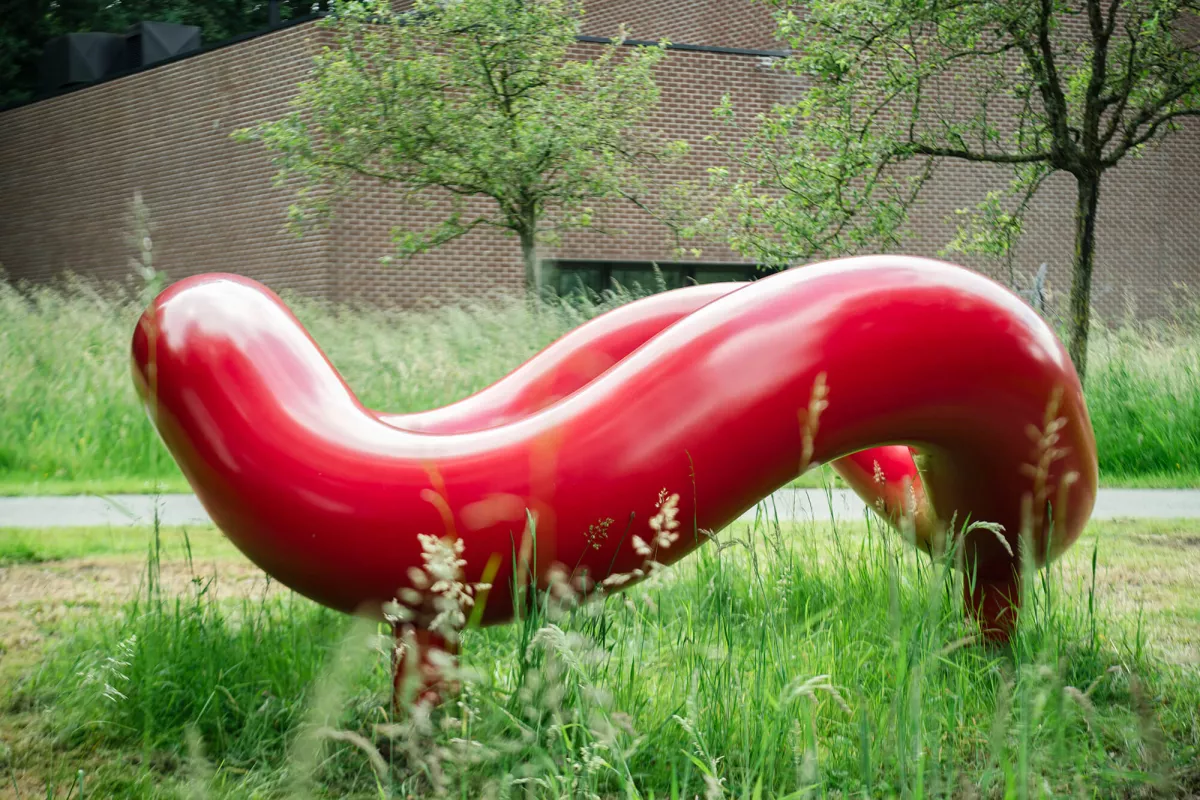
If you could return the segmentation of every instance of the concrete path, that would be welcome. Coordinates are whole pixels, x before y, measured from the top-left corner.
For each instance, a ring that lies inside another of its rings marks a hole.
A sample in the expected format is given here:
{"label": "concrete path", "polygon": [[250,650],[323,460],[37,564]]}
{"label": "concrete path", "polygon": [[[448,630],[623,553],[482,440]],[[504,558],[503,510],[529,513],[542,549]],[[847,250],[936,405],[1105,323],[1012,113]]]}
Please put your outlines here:
{"label": "concrete path", "polygon": [[[209,518],[196,498],[191,495],[113,495],[105,497],[85,496],[63,497],[22,497],[0,498],[0,527],[46,528],[61,527],[147,525],[152,522],[157,504],[159,518],[164,525],[208,524]],[[1100,492],[1092,519],[1145,518],[1200,518],[1200,490],[1163,490],[1107,489]],[[813,489],[785,489],[776,493],[759,507],[763,513],[784,520],[828,520],[832,513],[838,520],[858,520],[863,518],[864,504],[850,490],[834,490],[830,493]],[[757,511],[753,510],[743,518],[752,519]]]}

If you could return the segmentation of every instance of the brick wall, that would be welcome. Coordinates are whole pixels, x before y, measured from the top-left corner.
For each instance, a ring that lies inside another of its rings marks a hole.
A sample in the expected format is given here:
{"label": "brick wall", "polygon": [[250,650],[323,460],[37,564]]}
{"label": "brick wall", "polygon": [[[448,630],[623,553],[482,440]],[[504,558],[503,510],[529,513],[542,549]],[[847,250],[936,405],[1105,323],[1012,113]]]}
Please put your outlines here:
{"label": "brick wall", "polygon": [[[338,299],[422,305],[489,291],[519,290],[523,273],[517,240],[491,231],[474,233],[431,254],[385,268],[379,259],[391,252],[390,229],[399,223],[433,221],[438,209],[401,206],[386,188],[365,182],[342,204],[333,227],[296,238],[284,229],[289,190],[271,185],[272,168],[260,146],[235,144],[228,136],[235,128],[283,113],[294,86],[307,72],[316,29],[305,23],[76,92],[0,113],[0,264],[12,278],[43,281],[67,269],[103,277],[125,276],[130,255],[125,218],[133,190],[142,190],[155,222],[156,264],[174,278],[203,271],[226,270],[247,274],[280,289],[297,289]],[[1174,283],[1200,284],[1200,124],[1187,122],[1184,131],[1105,176],[1095,286],[1103,314],[1113,317],[1131,306],[1141,313],[1157,313]],[[710,111],[725,90],[733,92],[740,112],[751,115],[796,91],[795,81],[766,68],[759,56],[674,50],[658,71],[663,103],[648,127],[670,139],[687,139],[693,148],[685,165],[657,176],[663,185],[679,178],[703,179],[703,169],[721,161],[720,153],[702,140],[712,128]],[[587,34],[610,35],[623,20],[635,38],[668,37],[678,43],[776,49],[766,7],[741,0],[588,0]],[[904,251],[934,256],[952,235],[953,210],[973,204],[1006,180],[1002,169],[947,163],[924,196]],[[542,257],[670,261],[673,244],[664,228],[629,205],[604,208],[600,221],[617,235],[587,231],[568,234],[559,247],[542,249]],[[1035,202],[1014,265],[1019,276],[1030,276],[1044,260],[1051,265],[1052,288],[1066,292],[1072,243],[1073,188],[1069,176],[1051,180]],[[740,261],[737,255],[718,245],[706,245],[699,261]],[[970,265],[1003,278],[1005,266],[975,261]],[[579,44],[578,56],[596,52],[597,45]]]}
{"label": "brick wall", "polygon": [[[1114,322],[1128,314],[1142,317],[1169,314],[1171,301],[1186,297],[1179,287],[1200,288],[1200,125],[1190,121],[1180,133],[1106,173],[1102,182],[1092,299],[1101,318]],[[1075,186],[1072,176],[1057,173],[1044,184],[1027,213],[1025,233],[1018,243],[1013,264],[1019,286],[1027,286],[1041,263],[1047,263],[1050,288],[1056,303],[1065,304],[1070,285],[1070,266],[1073,253]],[[913,238],[904,244],[904,252],[934,256],[955,233],[950,218],[956,208],[969,207],[983,199],[987,191],[1002,186],[1009,176],[1005,169],[961,162],[944,162],[913,215]],[[947,259],[973,267],[1008,283],[1008,265],[950,254]]]}
{"label": "brick wall", "polygon": [[590,35],[612,37],[623,24],[629,39],[657,41],[665,38],[675,43],[761,50],[785,49],[774,38],[775,26],[769,5],[757,0],[584,0],[585,14],[583,32]]}
{"label": "brick wall", "polygon": [[[409,208],[396,202],[388,187],[363,180],[350,200],[339,209],[334,251],[341,299],[386,298],[403,302],[436,302],[479,284],[481,271],[488,274],[485,288],[518,289],[524,278],[519,245],[515,238],[489,230],[479,230],[439,250],[389,267],[380,266],[378,258],[390,252],[389,226],[404,219],[423,226],[435,220],[436,209]],[[788,86],[761,65],[758,57],[672,50],[655,75],[661,91],[659,110],[647,128],[665,140],[687,140],[691,150],[684,163],[662,171],[655,179],[663,186],[685,179],[703,179],[705,168],[722,162],[719,150],[702,140],[709,129],[710,112],[725,91],[737,91],[746,110],[768,107]],[[598,208],[596,229],[565,232],[560,246],[539,248],[539,257],[560,259],[603,259],[672,262],[676,243],[666,228],[630,203],[613,203]],[[698,262],[744,262],[742,258],[724,246],[705,244]],[[598,46],[581,44],[575,49],[580,56],[597,52]]]}
{"label": "brick wall", "polygon": [[325,294],[331,285],[328,236],[320,233],[299,240],[284,230],[288,193],[271,185],[273,170],[261,152],[230,140],[232,130],[283,112],[294,87],[309,67],[312,25],[300,25],[143,72],[0,113],[0,265],[11,279],[41,281],[68,270],[105,279],[127,276],[132,249],[126,220],[134,191],[140,189],[151,214],[156,265],[174,279],[203,271],[231,271],[253,275],[275,286]]}

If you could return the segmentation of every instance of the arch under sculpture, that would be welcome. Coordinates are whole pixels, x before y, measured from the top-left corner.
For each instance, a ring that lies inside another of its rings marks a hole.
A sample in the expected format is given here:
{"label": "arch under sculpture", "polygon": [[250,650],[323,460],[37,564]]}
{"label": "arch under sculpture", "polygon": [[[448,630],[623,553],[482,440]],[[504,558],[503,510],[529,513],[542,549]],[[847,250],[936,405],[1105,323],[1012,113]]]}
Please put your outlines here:
{"label": "arch under sculpture", "polygon": [[[336,609],[383,618],[385,605],[403,604],[397,627],[412,632],[425,682],[437,681],[429,652],[454,650],[454,630],[472,609],[484,625],[512,619],[513,580],[545,582],[553,570],[565,571],[586,591],[606,591],[637,582],[651,563],[672,564],[707,540],[700,530],[718,531],[809,467],[830,462],[857,492],[930,552],[942,547],[966,519],[1000,524],[1004,533],[976,528],[961,537],[967,605],[989,636],[1003,638],[1015,623],[1022,558],[1042,566],[1074,543],[1090,515],[1098,484],[1095,442],[1077,374],[1052,330],[1018,297],[989,279],[951,264],[913,257],[877,256],[836,260],[779,273],[752,283],[688,287],[627,304],[575,329],[488,389],[440,410],[395,416],[365,409],[281,300],[257,282],[224,273],[197,276],[169,286],[142,315],[133,336],[133,377],[155,426],[215,523],[248,557],[289,588]],[[527,527],[527,512],[537,520],[535,542]]]}

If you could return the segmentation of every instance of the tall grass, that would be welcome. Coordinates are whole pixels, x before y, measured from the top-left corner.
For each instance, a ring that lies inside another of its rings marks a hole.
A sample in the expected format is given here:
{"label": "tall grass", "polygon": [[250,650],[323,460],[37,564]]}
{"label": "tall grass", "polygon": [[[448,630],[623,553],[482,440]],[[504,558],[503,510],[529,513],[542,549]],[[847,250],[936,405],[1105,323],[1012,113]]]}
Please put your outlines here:
{"label": "tall grass", "polygon": [[[178,477],[178,471],[149,424],[132,388],[129,342],[142,306],[120,288],[74,281],[63,287],[20,290],[0,280],[0,480],[26,481]],[[301,297],[285,298],[368,406],[401,413],[446,405],[487,386],[571,328],[635,296],[627,291],[613,291],[602,296],[540,303],[510,297],[423,313],[337,306]]]}
{"label": "tall grass", "polygon": [[1200,471],[1200,343],[1199,326],[1190,325],[1124,327],[1112,333],[1106,332],[1094,338],[1092,364],[1085,389],[1099,448],[1102,470],[1113,476],[1193,475]]}
{"label": "tall grass", "polygon": [[1148,655],[1135,621],[1114,619],[1095,599],[1093,575],[1055,569],[1030,582],[1021,631],[1010,647],[981,647],[963,621],[958,574],[867,523],[841,527],[782,525],[763,516],[624,594],[581,604],[545,595],[514,625],[465,632],[463,691],[439,709],[409,708],[398,718],[390,713],[389,640],[293,596],[222,602],[206,578],[182,599],[156,590],[153,552],[144,588],[118,617],[84,620],[15,697],[38,715],[37,727],[70,776],[83,768],[93,796],[683,798],[1146,796],[1184,794],[1200,782],[1200,675]]}
{"label": "tall grass", "polygon": [[[63,288],[18,290],[0,280],[0,482],[178,477],[178,473],[137,404],[129,374],[128,343],[140,307],[127,292],[75,282]],[[422,410],[454,401],[488,385],[564,332],[634,295],[624,292],[598,299],[547,304],[505,297],[421,314],[338,306],[290,297],[297,313],[368,406],[399,412]],[[1107,481],[1200,484],[1200,319],[1161,326],[1127,324],[1113,331],[1098,325],[1093,340],[1086,394],[1098,443],[1102,475]]]}

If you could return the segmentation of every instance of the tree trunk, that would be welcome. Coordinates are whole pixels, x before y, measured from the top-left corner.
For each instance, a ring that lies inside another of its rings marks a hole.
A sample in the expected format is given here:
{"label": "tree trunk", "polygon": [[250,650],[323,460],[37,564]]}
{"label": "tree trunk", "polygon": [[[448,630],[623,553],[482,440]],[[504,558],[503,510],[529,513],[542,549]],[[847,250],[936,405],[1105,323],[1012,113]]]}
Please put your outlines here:
{"label": "tree trunk", "polygon": [[526,288],[540,296],[541,290],[541,272],[538,265],[535,230],[537,228],[533,227],[527,230],[522,230],[519,234],[524,264]]}
{"label": "tree trunk", "polygon": [[1075,213],[1075,248],[1070,295],[1070,323],[1068,351],[1081,380],[1085,380],[1090,319],[1091,283],[1094,260],[1095,232],[1101,173],[1097,171],[1089,171],[1077,176],[1077,201]]}

